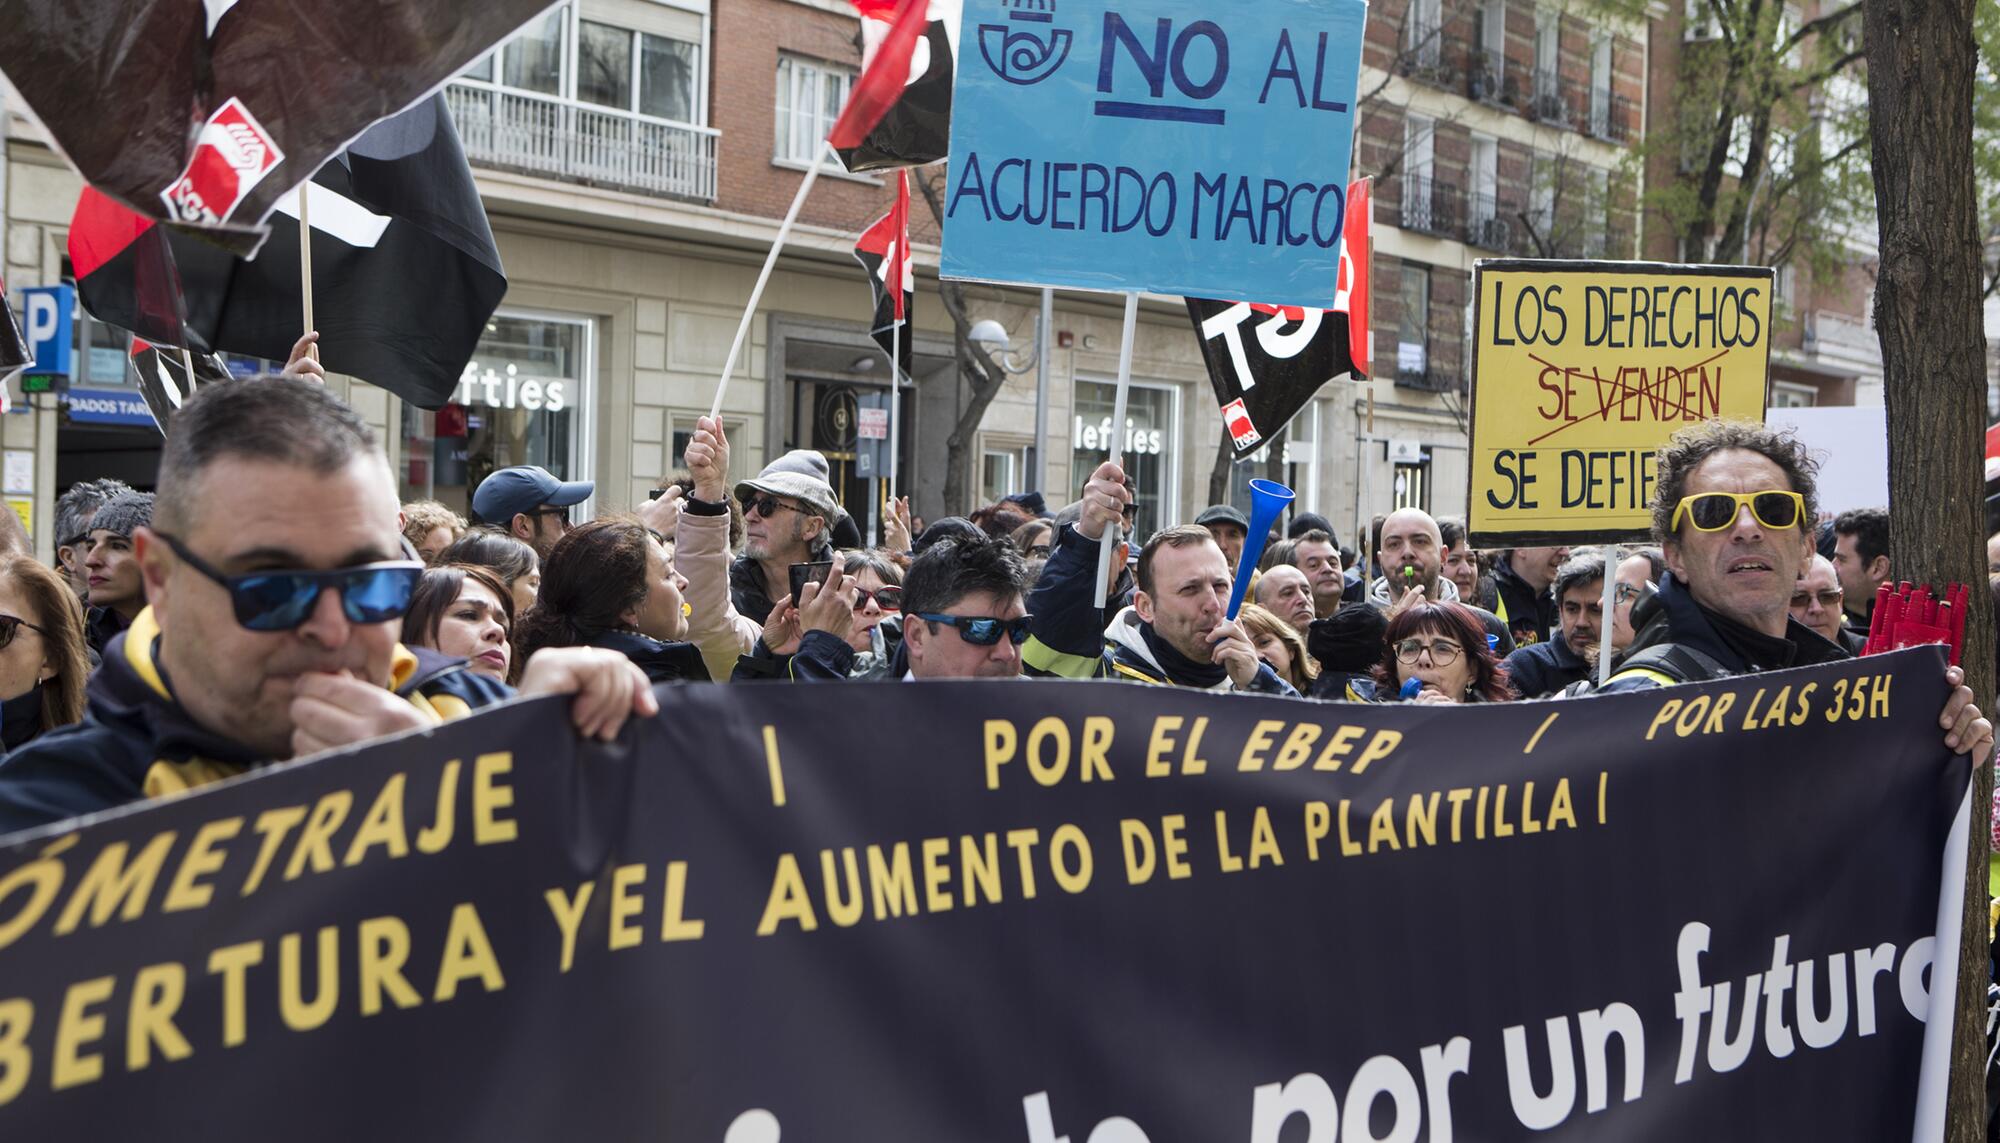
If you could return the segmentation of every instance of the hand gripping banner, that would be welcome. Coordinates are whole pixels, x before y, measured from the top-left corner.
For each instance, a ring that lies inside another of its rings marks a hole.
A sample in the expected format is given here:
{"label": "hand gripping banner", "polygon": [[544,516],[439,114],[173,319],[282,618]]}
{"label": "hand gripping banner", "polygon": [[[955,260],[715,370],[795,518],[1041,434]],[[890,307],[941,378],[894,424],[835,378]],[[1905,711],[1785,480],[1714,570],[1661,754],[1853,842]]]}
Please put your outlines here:
{"label": "hand gripping banner", "polygon": [[1219,696],[1119,683],[895,683],[759,688],[663,688],[663,712],[610,747],[578,744],[559,700],[518,704],[369,748],[283,767],[149,807],[16,838],[0,849],[0,1137],[11,1139],[390,1140],[911,1140],[1072,1141],[1898,1139],[1942,1099],[1942,1073],[1919,1094],[1926,1015],[1948,1007],[1957,932],[1936,933],[1948,834],[1966,803],[1969,768],[1940,745],[1943,659],[1930,647],[1820,668],[1593,699],[1445,708]]}

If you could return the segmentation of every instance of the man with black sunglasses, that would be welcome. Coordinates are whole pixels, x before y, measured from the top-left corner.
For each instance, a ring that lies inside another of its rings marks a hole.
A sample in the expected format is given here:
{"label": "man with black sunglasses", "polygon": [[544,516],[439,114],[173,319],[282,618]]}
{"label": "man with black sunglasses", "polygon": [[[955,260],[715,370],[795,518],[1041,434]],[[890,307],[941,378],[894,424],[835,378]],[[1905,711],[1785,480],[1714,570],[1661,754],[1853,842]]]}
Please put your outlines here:
{"label": "man with black sunglasses", "polygon": [[[1841,647],[1793,618],[1788,609],[1806,559],[1813,554],[1817,464],[1796,437],[1751,423],[1712,421],[1677,432],[1657,457],[1653,528],[1669,566],[1656,594],[1634,607],[1631,621],[1639,632],[1602,691],[1611,692],[1651,688],[1833,661],[1849,657]],[[1940,717],[1947,747],[1982,761],[1991,753],[1993,730],[1976,705],[1959,668],[1949,668],[1946,681],[1954,688]]]}
{"label": "man with black sunglasses", "polygon": [[[318,383],[282,378],[225,382],[205,387],[179,410],[164,448],[152,524],[133,535],[150,605],[107,646],[82,723],[44,735],[0,762],[0,834],[205,785],[268,763],[440,723],[514,694],[502,684],[464,670],[464,662],[400,644],[401,619],[422,566],[402,559],[394,478],[371,428]],[[648,716],[658,709],[642,673],[616,651],[568,648],[540,653],[525,667],[520,694],[575,693],[572,717],[584,734],[609,738],[633,712]]]}

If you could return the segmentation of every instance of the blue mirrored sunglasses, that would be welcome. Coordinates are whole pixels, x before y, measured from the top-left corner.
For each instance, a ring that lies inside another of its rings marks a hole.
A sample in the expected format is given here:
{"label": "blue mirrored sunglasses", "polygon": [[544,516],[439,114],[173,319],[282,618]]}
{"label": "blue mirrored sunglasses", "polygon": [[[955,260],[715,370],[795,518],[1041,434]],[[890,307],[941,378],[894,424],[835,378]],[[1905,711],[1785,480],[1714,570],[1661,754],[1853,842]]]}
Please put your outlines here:
{"label": "blue mirrored sunglasses", "polygon": [[376,624],[403,616],[424,569],[422,563],[394,561],[320,571],[292,570],[261,571],[228,576],[190,551],[176,536],[155,532],[182,561],[229,592],[236,620],[249,631],[281,631],[297,629],[312,615],[323,592],[330,590],[338,592],[345,617],[354,624]]}
{"label": "blue mirrored sunglasses", "polygon": [[1032,616],[1023,616],[1009,620],[986,617],[955,616],[935,613],[919,613],[918,618],[955,627],[964,641],[975,646],[994,646],[1004,633],[1010,636],[1015,646],[1023,645],[1028,640]]}

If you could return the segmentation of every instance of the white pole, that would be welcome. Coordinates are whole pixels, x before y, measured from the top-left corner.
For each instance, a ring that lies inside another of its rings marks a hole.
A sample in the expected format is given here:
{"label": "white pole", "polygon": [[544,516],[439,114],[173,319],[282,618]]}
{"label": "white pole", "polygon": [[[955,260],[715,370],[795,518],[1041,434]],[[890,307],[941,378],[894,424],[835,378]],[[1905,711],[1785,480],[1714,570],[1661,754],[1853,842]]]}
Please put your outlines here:
{"label": "white pole", "polygon": [[[314,330],[313,277],[311,254],[311,227],[309,219],[309,202],[311,183],[310,178],[299,187],[299,204],[298,224],[300,247],[303,332],[309,334]],[[318,362],[319,354],[316,345],[308,347],[307,357]],[[192,381],[192,369],[190,364],[190,384]]]}
{"label": "white pole", "polygon": [[1051,382],[1053,323],[1053,289],[1045,286],[1041,292],[1037,334],[1038,359],[1037,368],[1037,388],[1035,412],[1034,461],[1023,487],[1023,491],[1041,490],[1045,485],[1047,471],[1048,423]]}
{"label": "white pole", "polygon": [[774,266],[795,223],[802,206],[824,163],[824,156],[831,154],[831,145],[823,142],[821,152],[809,166],[775,238],[757,279],[725,363],[713,400],[710,415],[711,419],[719,418],[728,384]]}
{"label": "white pole", "polygon": [[897,493],[898,462],[899,458],[900,356],[901,334],[904,322],[899,320],[892,325],[892,343],[890,356],[891,376],[888,413],[888,435],[887,494],[888,502],[893,506]]}
{"label": "white pole", "polygon": [[[1130,291],[1126,296],[1114,406],[1113,425],[1109,450],[1109,463],[1122,466],[1122,444],[1125,431],[1130,377],[1135,335],[1138,294]],[[1113,580],[1111,562],[1122,531],[1120,522],[1112,522],[1102,536],[1094,598],[1100,607],[1106,605]]]}
{"label": "white pole", "polygon": [[1600,688],[1609,681],[1613,655],[1612,639],[1615,622],[1615,592],[1616,576],[1619,560],[1619,548],[1615,545],[1608,545],[1603,549],[1605,562],[1602,596],[1600,655],[1598,663],[1597,681]]}

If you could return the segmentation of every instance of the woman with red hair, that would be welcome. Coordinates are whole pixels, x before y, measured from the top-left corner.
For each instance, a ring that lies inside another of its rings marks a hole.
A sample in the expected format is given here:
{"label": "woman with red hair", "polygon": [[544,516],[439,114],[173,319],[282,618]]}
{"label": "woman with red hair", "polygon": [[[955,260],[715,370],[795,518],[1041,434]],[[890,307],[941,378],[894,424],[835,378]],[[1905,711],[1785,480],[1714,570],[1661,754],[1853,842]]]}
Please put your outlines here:
{"label": "woman with red hair", "polygon": [[1490,647],[1484,626],[1472,610],[1454,601],[1413,605],[1391,616],[1385,636],[1382,659],[1373,667],[1378,701],[1398,701],[1412,682],[1418,686],[1410,700],[1426,704],[1511,701],[1516,697],[1508,682],[1505,669]]}

